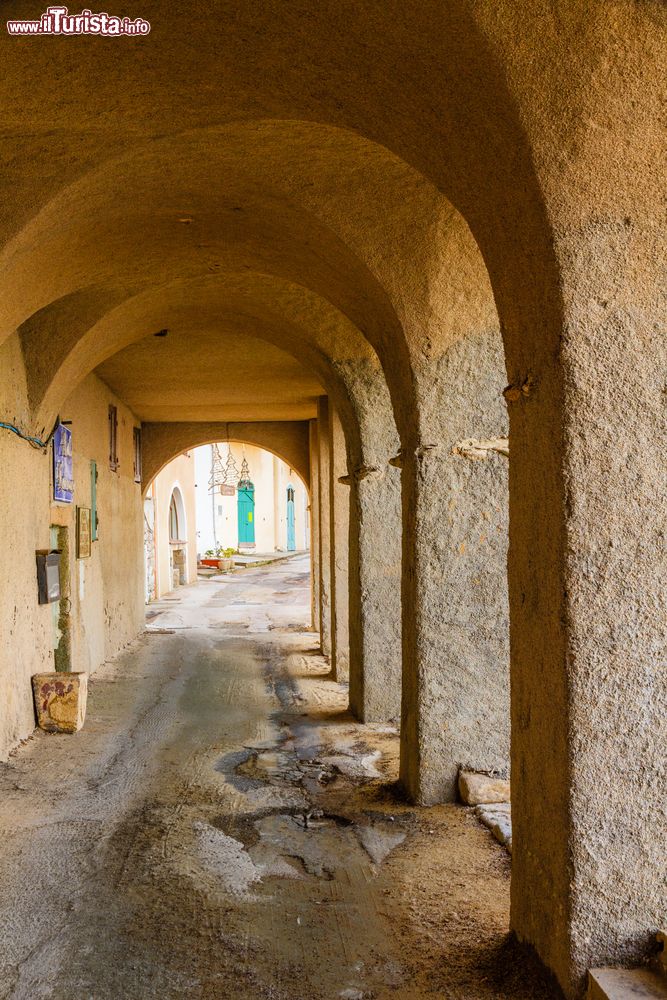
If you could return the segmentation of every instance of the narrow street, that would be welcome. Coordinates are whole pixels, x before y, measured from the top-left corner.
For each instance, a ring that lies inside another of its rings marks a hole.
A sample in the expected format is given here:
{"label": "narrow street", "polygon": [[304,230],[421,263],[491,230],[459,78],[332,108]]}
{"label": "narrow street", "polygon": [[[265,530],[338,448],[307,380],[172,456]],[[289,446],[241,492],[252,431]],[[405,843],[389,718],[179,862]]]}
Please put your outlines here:
{"label": "narrow street", "polygon": [[140,1000],[188,997],[290,1000],[445,997],[469,1000],[551,997],[529,961],[507,943],[510,858],[466,809],[453,805],[418,811],[395,796],[399,740],[392,726],[360,726],[346,712],[346,691],[327,677],[328,668],[305,625],[309,617],[309,564],[299,558],[200,583],[162,601],[143,636],[91,678],[86,726],[75,736],[35,734],[0,769],[0,998],[25,999]]}

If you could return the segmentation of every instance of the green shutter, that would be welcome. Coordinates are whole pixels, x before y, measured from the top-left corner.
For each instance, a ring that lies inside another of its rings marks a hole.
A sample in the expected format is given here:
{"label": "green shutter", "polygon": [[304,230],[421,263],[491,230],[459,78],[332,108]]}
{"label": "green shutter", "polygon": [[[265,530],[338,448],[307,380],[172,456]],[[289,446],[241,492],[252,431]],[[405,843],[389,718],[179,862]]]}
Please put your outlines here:
{"label": "green shutter", "polygon": [[96,541],[98,537],[97,501],[97,466],[95,461],[90,461],[91,483],[91,535],[92,541]]}

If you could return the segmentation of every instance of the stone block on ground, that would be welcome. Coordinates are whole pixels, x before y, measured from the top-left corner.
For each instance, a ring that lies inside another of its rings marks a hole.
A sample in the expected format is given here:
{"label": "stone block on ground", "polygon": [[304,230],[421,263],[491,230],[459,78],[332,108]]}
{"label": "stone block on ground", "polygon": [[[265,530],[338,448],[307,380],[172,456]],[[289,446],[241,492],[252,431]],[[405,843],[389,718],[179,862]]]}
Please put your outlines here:
{"label": "stone block on ground", "polygon": [[660,976],[646,969],[623,970],[613,969],[596,969],[589,972],[588,990],[587,995],[588,1000],[640,1000],[645,997],[651,1000],[667,1000],[667,981]]}
{"label": "stone block on ground", "polygon": [[73,733],[79,731],[84,724],[87,700],[87,685],[88,675],[84,673],[51,672],[33,675],[32,680],[34,699],[38,725],[43,730],[54,733]]}
{"label": "stone block on ground", "polygon": [[506,803],[510,801],[510,781],[496,776],[490,776],[486,774],[462,770],[459,774],[459,791],[462,801],[468,805],[476,805],[492,803]]}
{"label": "stone block on ground", "polygon": [[510,803],[496,803],[494,804],[483,804],[475,807],[475,813],[482,823],[489,828],[494,837],[512,853],[512,833]]}

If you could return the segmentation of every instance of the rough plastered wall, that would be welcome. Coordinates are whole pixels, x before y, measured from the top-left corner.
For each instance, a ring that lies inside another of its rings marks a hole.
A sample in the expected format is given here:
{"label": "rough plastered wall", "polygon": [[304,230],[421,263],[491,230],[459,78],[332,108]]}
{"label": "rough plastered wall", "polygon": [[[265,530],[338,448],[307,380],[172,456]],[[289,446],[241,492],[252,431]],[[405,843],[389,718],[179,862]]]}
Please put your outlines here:
{"label": "rough plastered wall", "polygon": [[155,521],[154,540],[156,551],[156,593],[158,597],[174,589],[173,584],[169,514],[172,494],[176,488],[181,493],[184,517],[179,517],[179,541],[186,542],[185,578],[188,584],[197,581],[197,530],[195,484],[195,462],[193,453],[187,453],[178,457],[168,464],[156,477],[153,483],[153,494]]}
{"label": "rough plastered wall", "polygon": [[[54,626],[52,606],[38,605],[35,550],[50,548],[50,529],[53,524],[69,528],[69,581],[72,669],[91,671],[117,652],[138,633],[143,621],[143,571],[141,487],[133,481],[133,416],[96,377],[90,375],[63,405],[61,419],[72,421],[74,461],[75,499],[72,505],[58,506],[51,503],[51,454],[35,450],[9,432],[0,432],[0,461],[3,472],[0,488],[0,543],[4,552],[0,572],[0,681],[3,693],[0,721],[0,757],[4,759],[9,751],[35,727],[30,679],[33,673],[54,668]],[[0,350],[0,419],[25,427],[29,426],[22,359],[17,339],[12,337]],[[93,543],[90,559],[76,559],[76,505],[90,506],[90,460],[96,460],[99,476],[97,481],[99,541]],[[120,460],[118,472],[112,473],[108,464],[108,406],[111,401],[118,407],[118,449]]]}
{"label": "rough plastered wall", "polygon": [[[50,645],[52,625],[51,608],[37,605],[35,550],[49,546],[49,459],[7,431],[0,429],[0,510],[0,543],[2,554],[0,561],[0,681],[2,692],[0,712],[0,759],[5,759],[9,750],[29,734],[35,725],[30,684],[31,674],[52,667],[53,653]],[[28,425],[23,365],[17,338],[12,338],[0,348],[0,419],[24,426]]]}
{"label": "rough plastered wall", "polygon": [[[75,391],[64,404],[61,415],[63,420],[70,420],[73,437],[75,494],[73,505],[51,506],[50,523],[69,526],[71,579],[72,669],[93,671],[105,660],[116,654],[139,630],[143,623],[143,532],[141,488],[134,480],[133,428],[139,424],[130,410],[118,400],[98,378],[90,375]],[[91,506],[91,459],[97,463],[98,540],[92,543],[92,556],[87,559],[76,559],[76,506]],[[119,461],[117,472],[109,468],[108,408],[110,403],[116,404],[118,423],[117,450]]]}

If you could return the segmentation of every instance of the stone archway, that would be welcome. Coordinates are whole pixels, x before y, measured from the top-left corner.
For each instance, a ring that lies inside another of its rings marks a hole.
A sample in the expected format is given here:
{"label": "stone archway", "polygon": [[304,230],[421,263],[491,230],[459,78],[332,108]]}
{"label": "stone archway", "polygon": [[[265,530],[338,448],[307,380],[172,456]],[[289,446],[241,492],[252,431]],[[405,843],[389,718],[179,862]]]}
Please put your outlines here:
{"label": "stone archway", "polygon": [[310,484],[309,435],[307,422],[279,422],[213,423],[183,422],[142,424],[143,478],[144,490],[160,471],[170,460],[183,452],[204,444],[232,441],[256,445],[276,455],[297,472],[308,489]]}

